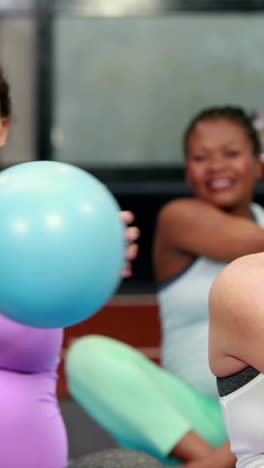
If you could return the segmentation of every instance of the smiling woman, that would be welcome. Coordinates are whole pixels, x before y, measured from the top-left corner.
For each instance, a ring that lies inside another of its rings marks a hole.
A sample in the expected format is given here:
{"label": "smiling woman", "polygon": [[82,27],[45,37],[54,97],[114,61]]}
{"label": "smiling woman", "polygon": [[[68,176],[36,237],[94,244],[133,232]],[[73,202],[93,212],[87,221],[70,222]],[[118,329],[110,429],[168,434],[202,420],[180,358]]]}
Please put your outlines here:
{"label": "smiling woman", "polygon": [[256,182],[261,177],[260,146],[250,119],[242,109],[233,107],[208,108],[196,116],[188,126],[184,139],[186,159],[186,175],[194,194],[193,198],[177,199],[170,202],[162,208],[158,217],[153,251],[155,272],[159,288],[158,295],[163,334],[162,353],[162,363],[165,369],[161,369],[128,346],[105,337],[89,336],[74,342],[67,356],[67,371],[70,390],[73,396],[100,423],[109,430],[123,446],[136,449],[142,449],[159,457],[165,464],[175,465],[185,462],[193,468],[222,467],[231,468],[235,467],[235,457],[230,451],[217,393],[215,379],[210,371],[208,363],[208,296],[213,281],[226,264],[238,257],[264,250],[264,210],[253,202],[253,193]]}
{"label": "smiling woman", "polygon": [[[217,206],[247,216],[249,212],[249,204],[254,189],[256,177],[258,177],[260,168],[256,161],[260,153],[260,145],[256,135],[251,126],[248,117],[237,109],[226,108],[221,112],[215,109],[201,113],[190,125],[187,131],[185,139],[185,149],[187,156],[187,177],[196,196]],[[255,177],[252,177],[252,170],[255,171]],[[255,160],[250,156],[256,155]]]}

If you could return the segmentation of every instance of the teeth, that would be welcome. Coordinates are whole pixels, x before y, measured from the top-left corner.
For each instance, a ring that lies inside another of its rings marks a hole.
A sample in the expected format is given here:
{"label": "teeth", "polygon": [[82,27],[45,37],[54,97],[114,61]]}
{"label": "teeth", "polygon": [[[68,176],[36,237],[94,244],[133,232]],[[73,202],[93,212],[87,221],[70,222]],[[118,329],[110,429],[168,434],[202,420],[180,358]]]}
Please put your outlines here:
{"label": "teeth", "polygon": [[209,186],[212,188],[227,188],[231,186],[231,181],[227,179],[218,179],[209,183]]}

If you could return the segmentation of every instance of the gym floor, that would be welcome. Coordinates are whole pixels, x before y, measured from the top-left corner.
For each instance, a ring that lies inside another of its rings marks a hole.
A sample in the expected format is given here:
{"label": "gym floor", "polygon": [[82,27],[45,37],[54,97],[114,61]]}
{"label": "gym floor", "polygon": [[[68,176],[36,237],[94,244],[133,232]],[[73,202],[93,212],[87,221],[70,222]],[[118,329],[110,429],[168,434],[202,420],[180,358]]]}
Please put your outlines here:
{"label": "gym floor", "polygon": [[86,412],[69,397],[65,398],[60,398],[59,402],[64,419],[68,435],[69,443],[69,455],[70,459],[74,459],[80,456],[100,450],[116,447],[118,447],[118,445],[106,431],[90,418]]}

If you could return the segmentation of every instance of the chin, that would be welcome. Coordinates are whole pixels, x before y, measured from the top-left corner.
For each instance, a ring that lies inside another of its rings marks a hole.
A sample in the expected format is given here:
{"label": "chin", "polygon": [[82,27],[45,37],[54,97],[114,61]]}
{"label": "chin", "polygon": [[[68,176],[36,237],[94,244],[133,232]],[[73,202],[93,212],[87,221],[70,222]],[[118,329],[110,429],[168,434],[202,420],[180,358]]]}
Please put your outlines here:
{"label": "chin", "polygon": [[227,212],[233,212],[231,213],[240,212],[242,208],[243,212],[244,211],[245,207],[243,204],[241,206],[241,200],[231,200],[233,201],[227,200],[220,200],[222,201],[215,202],[214,205],[223,210]]}
{"label": "chin", "polygon": [[210,202],[217,207],[226,211],[231,211],[235,209],[239,203],[238,201],[233,199],[231,201],[230,197],[229,199],[223,199],[225,198],[219,199],[212,199],[212,197]]}

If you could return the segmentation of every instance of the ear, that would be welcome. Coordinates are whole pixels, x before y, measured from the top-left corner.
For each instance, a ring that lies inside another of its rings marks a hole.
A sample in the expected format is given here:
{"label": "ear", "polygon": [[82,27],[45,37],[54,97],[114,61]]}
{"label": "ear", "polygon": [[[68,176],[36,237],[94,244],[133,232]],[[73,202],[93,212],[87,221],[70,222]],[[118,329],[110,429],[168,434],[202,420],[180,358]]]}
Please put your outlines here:
{"label": "ear", "polygon": [[10,121],[9,118],[8,118],[5,117],[0,119],[0,147],[6,146],[5,145],[6,143],[9,130]]}

